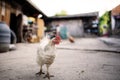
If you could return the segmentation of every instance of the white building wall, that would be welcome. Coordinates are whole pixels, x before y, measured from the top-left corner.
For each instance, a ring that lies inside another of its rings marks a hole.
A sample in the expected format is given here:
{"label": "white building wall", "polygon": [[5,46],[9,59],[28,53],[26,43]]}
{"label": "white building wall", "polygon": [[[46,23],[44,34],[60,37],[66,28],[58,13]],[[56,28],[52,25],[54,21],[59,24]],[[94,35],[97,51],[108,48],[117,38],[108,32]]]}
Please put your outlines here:
{"label": "white building wall", "polygon": [[56,26],[54,25],[59,24],[67,27],[69,34],[75,37],[82,37],[84,34],[84,32],[82,20],[64,20],[60,21],[56,21],[52,22],[52,26]]}
{"label": "white building wall", "polygon": [[113,31],[115,28],[115,20],[113,16],[111,16],[111,27]]}

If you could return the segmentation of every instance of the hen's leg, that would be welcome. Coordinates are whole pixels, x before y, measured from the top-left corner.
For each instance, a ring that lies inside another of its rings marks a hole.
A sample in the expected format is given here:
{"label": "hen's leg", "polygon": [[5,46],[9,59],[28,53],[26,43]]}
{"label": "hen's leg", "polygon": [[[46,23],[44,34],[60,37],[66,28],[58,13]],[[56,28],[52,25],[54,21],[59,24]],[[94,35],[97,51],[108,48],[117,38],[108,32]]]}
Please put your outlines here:
{"label": "hen's leg", "polygon": [[36,72],[36,75],[46,74],[43,72],[42,71],[42,66],[40,66],[40,70],[37,74]]}
{"label": "hen's leg", "polygon": [[50,80],[50,77],[54,77],[54,75],[50,75],[49,72],[49,65],[46,65],[47,69],[47,73],[44,78],[48,78]]}

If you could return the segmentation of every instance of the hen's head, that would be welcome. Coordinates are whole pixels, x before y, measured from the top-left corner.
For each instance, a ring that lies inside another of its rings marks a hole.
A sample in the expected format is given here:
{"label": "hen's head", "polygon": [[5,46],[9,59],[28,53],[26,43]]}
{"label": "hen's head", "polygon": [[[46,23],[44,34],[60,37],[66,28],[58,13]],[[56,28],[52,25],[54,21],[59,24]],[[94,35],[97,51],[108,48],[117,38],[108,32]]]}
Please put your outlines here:
{"label": "hen's head", "polygon": [[57,44],[59,44],[61,41],[61,39],[59,35],[57,35],[52,39],[52,43]]}

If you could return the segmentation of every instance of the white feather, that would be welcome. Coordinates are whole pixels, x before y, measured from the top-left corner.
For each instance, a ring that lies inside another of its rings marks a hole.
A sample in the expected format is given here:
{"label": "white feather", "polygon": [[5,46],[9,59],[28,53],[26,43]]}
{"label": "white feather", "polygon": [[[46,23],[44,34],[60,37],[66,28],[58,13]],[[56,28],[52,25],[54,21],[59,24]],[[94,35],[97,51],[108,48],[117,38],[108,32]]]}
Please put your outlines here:
{"label": "white feather", "polygon": [[49,64],[50,65],[54,62],[55,54],[55,46],[56,45],[52,44],[52,40],[51,40],[46,37],[42,39],[39,46],[37,53],[37,63],[41,66],[45,64]]}

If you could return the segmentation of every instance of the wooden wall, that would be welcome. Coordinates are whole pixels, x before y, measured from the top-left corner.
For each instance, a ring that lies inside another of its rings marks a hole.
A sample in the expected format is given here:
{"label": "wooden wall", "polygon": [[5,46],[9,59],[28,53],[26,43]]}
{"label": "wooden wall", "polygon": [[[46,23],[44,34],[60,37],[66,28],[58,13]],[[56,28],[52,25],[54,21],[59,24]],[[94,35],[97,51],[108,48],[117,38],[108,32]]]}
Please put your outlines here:
{"label": "wooden wall", "polygon": [[[10,16],[11,10],[10,12],[11,8],[10,4],[9,4],[5,2],[0,1],[0,21],[3,21],[7,23],[7,25],[10,25]],[[3,4],[4,4],[4,5],[3,6]]]}
{"label": "wooden wall", "polygon": [[37,35],[40,40],[44,35],[44,30],[45,26],[44,28],[44,23],[43,19],[37,19],[38,30]]}
{"label": "wooden wall", "polygon": [[2,1],[0,1],[0,21],[3,21],[1,20],[2,18],[1,12],[2,10]]}

